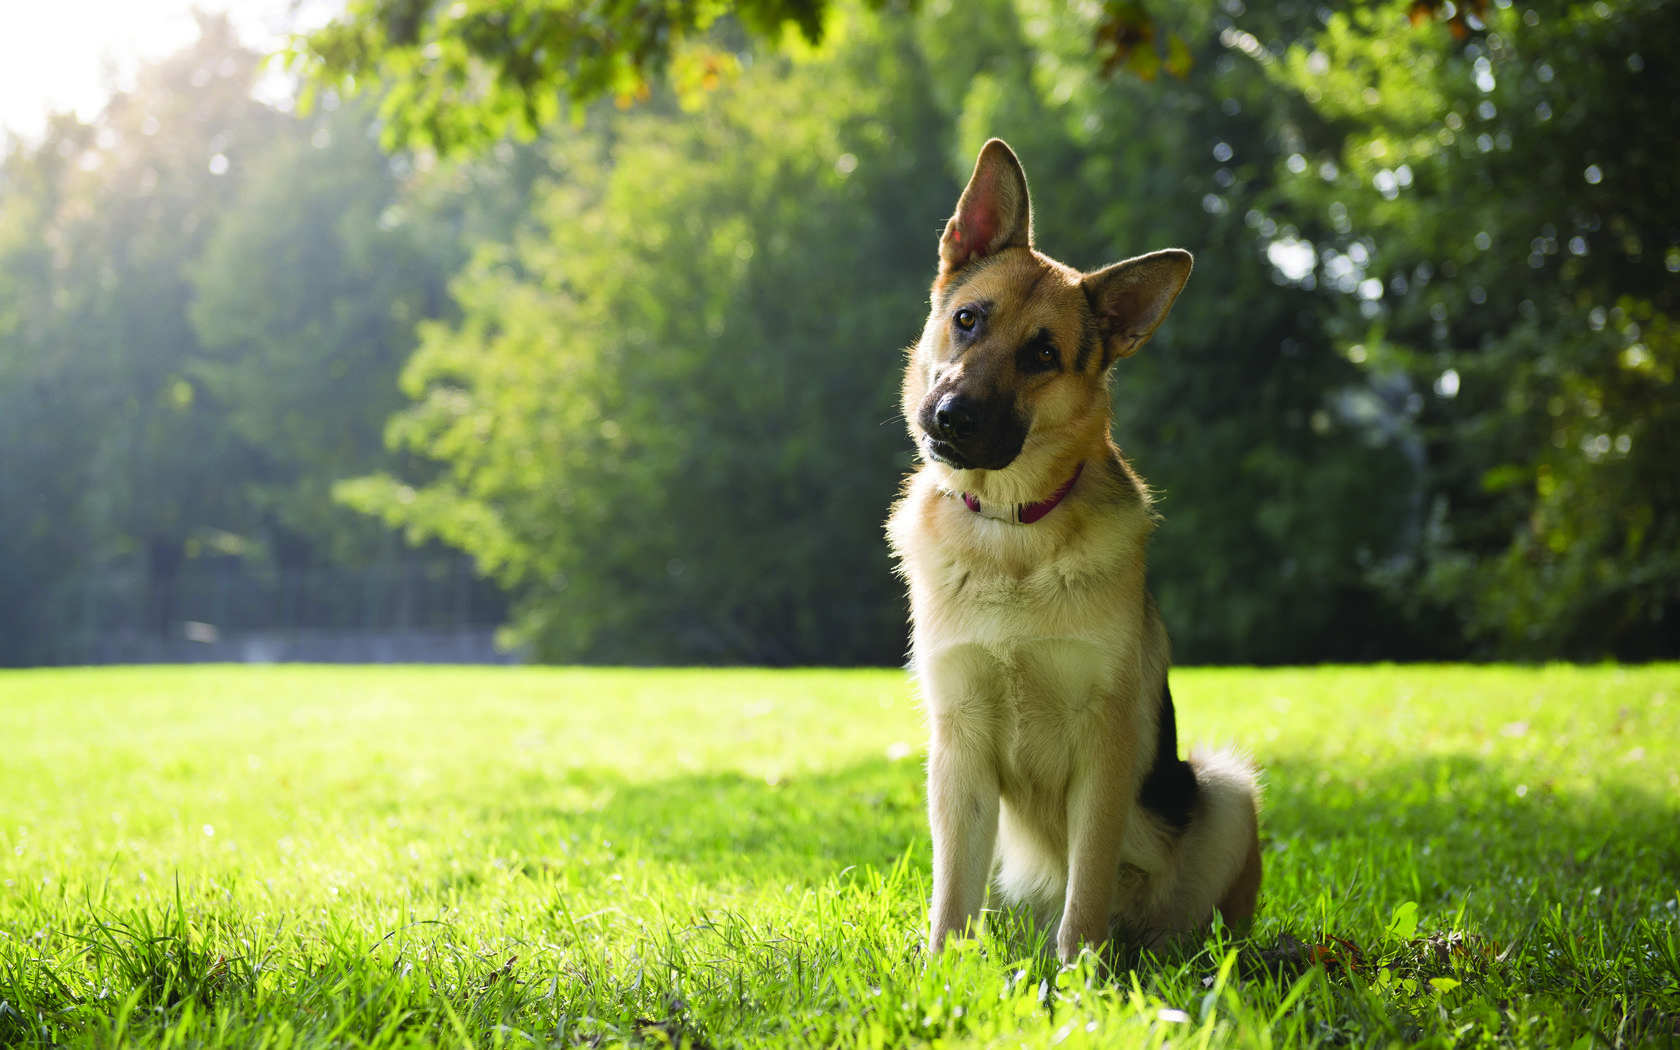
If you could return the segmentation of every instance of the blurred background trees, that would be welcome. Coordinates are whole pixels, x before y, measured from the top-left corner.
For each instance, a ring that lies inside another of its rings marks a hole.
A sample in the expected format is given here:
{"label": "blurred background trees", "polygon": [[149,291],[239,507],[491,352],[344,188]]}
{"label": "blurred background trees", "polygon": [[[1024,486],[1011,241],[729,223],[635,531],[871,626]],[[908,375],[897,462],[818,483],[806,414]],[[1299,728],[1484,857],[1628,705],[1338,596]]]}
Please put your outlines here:
{"label": "blurred background trees", "polygon": [[[396,463],[382,445],[384,418],[402,403],[392,379],[414,345],[413,326],[425,315],[449,309],[446,280],[468,255],[462,240],[495,233],[500,178],[421,184],[373,144],[368,111],[326,98],[309,119],[283,113],[250,97],[261,58],[239,44],[224,18],[202,18],[197,45],[150,69],[91,126],[58,117],[40,142],[12,150],[0,168],[0,584],[10,629],[0,634],[0,660],[17,663],[83,657],[87,633],[134,627],[177,631],[182,620],[226,619],[233,580],[259,574],[275,604],[290,602],[310,567],[367,566],[390,560],[399,545],[386,530],[329,498],[335,478]],[[195,613],[178,600],[196,582],[223,596]],[[360,595],[347,583],[337,605],[358,605],[330,623],[360,617]]]}
{"label": "blurred background trees", "polygon": [[1376,577],[1399,607],[1441,616],[1462,632],[1471,651],[1534,657],[1671,656],[1680,642],[1680,402],[1674,380],[1680,355],[1672,320],[1680,304],[1680,152],[1674,136],[1652,132],[1680,116],[1680,9],[1668,2],[1490,6],[1484,32],[1459,43],[1444,35],[1385,34],[1372,11],[1333,17],[1323,32],[1285,55],[1277,79],[1311,103],[1318,119],[1286,161],[1305,170],[1285,188],[1308,233],[1361,303],[1337,319],[1346,349],[1369,374],[1402,377],[1421,397],[1409,420],[1424,448],[1419,517],[1407,544]]}
{"label": "blurred background trees", "polygon": [[[491,27],[477,4],[367,3],[295,50],[290,61],[317,77],[307,116],[252,101],[255,60],[213,19],[196,48],[154,69],[89,127],[64,119],[0,165],[0,613],[0,660],[39,660],[55,614],[82,581],[118,571],[154,581],[210,557],[247,572],[389,561],[394,539],[467,553],[513,603],[509,634],[539,658],[625,662],[898,663],[904,648],[903,603],[878,528],[911,456],[895,397],[903,349],[920,331],[939,231],[981,142],[998,134],[1019,151],[1032,182],[1040,247],[1085,268],[1172,244],[1197,253],[1193,282],[1153,344],[1114,371],[1118,438],[1163,499],[1150,579],[1183,660],[1273,662],[1390,658],[1680,656],[1680,528],[1674,303],[1680,260],[1673,3],[1368,5],[1337,13],[1305,4],[1192,4],[1156,20],[1137,4],[928,0],[913,12],[873,5],[761,4],[604,53],[531,0],[526,35]],[[341,95],[342,77],[378,74],[384,95]]]}

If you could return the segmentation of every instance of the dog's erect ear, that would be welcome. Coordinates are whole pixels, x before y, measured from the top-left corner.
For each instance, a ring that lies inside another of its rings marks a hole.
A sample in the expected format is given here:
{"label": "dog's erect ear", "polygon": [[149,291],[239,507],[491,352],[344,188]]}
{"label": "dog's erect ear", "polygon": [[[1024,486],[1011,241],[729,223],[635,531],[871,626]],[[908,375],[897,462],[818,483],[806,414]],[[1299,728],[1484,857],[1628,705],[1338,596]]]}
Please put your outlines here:
{"label": "dog's erect ear", "polygon": [[1031,206],[1024,172],[1016,156],[1002,140],[992,138],[981,150],[972,176],[940,240],[940,275],[948,276],[973,261],[1011,247],[1031,247]]}
{"label": "dog's erect ear", "polygon": [[1107,368],[1115,359],[1132,355],[1143,345],[1165,319],[1192,272],[1192,257],[1189,252],[1177,249],[1166,249],[1121,262],[1085,276],[1082,283],[1096,318],[1103,342],[1103,368]]}

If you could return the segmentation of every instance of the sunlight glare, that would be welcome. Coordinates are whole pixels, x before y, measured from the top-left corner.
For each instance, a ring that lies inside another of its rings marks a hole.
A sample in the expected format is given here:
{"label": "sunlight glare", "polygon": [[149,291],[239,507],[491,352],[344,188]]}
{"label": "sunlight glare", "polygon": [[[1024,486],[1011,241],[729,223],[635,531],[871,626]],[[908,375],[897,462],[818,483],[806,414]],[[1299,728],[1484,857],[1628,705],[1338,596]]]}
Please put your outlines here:
{"label": "sunlight glare", "polygon": [[[58,3],[9,5],[0,34],[0,143],[13,137],[32,141],[44,131],[49,112],[74,111],[84,122],[97,115],[112,91],[131,87],[140,62],[158,60],[190,44],[197,36],[192,0],[62,0]],[[321,26],[343,7],[342,0],[199,0],[197,7],[209,13],[228,13],[245,44],[267,51],[279,48],[288,32]],[[270,99],[274,86],[264,85],[263,98]]]}

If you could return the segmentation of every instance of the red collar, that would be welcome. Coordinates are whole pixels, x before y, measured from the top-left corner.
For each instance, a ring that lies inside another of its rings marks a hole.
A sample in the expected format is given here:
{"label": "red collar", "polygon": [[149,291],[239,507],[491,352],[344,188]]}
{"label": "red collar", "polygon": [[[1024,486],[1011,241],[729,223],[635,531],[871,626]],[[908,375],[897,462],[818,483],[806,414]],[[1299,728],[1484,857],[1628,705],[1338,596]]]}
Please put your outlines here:
{"label": "red collar", "polygon": [[977,498],[967,492],[961,493],[962,500],[971,511],[980,515],[1019,524],[1032,524],[1043,518],[1059,505],[1072,489],[1082,474],[1083,466],[1081,462],[1070,479],[1048,498],[1039,502],[998,507],[982,504]]}

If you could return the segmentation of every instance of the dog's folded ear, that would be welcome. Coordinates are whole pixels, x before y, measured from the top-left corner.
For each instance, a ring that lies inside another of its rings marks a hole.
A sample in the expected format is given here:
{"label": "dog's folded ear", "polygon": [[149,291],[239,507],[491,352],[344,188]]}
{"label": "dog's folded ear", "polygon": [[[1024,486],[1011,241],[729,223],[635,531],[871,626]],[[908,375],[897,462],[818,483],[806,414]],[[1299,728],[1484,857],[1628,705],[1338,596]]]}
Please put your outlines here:
{"label": "dog's folded ear", "polygon": [[1180,249],[1166,249],[1118,263],[1084,276],[1082,283],[1096,318],[1103,343],[1103,365],[1105,369],[1118,358],[1132,355],[1145,343],[1165,319],[1192,272],[1192,255]]}
{"label": "dog's folded ear", "polygon": [[1024,171],[1014,153],[1002,140],[992,139],[981,149],[972,176],[940,240],[940,277],[947,277],[972,262],[1011,247],[1031,247],[1031,205]]}

